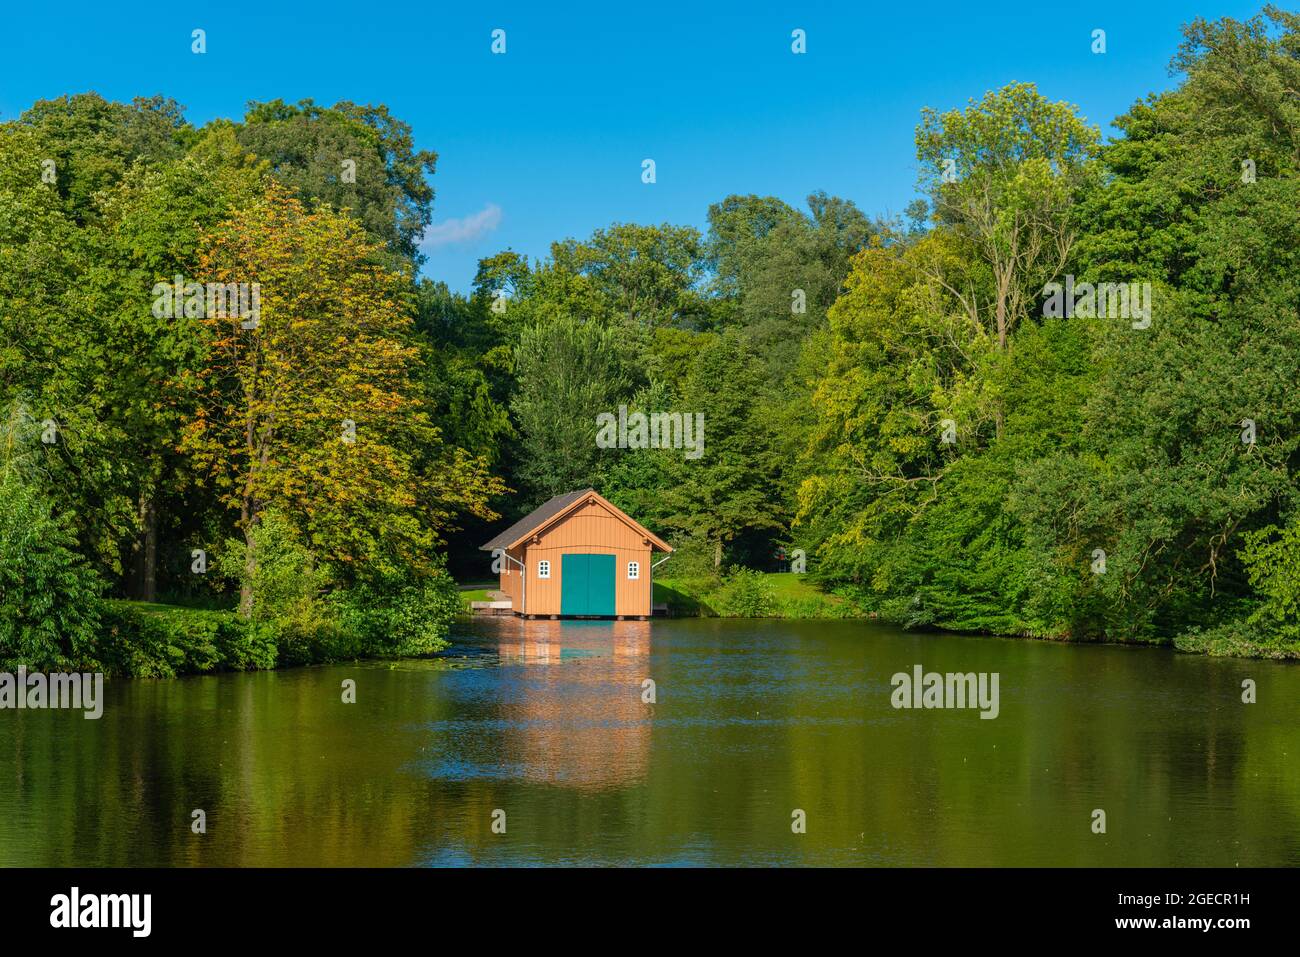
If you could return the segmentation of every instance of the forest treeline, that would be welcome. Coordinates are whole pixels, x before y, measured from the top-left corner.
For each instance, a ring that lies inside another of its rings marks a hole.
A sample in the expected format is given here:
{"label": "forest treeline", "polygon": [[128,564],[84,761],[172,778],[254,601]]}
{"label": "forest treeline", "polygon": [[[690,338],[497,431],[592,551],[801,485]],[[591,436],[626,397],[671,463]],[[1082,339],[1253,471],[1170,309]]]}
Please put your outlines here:
{"label": "forest treeline", "polygon": [[[1192,21],[1172,62],[1177,85],[1134,103],[1107,139],[1073,108],[1022,82],[982,95],[961,110],[922,110],[915,136],[919,196],[902,217],[869,216],[848,199],[814,192],[801,207],[770,196],[729,195],[707,209],[707,228],[619,223],[555,243],[541,261],[508,250],[483,260],[467,295],[422,275],[421,235],[432,220],[436,155],[415,149],[412,129],[380,106],[253,103],[242,120],[191,126],[177,103],[160,97],[113,104],[92,93],[39,102],[0,130],[0,659],[46,666],[104,660],[105,634],[130,635],[124,598],[237,608],[238,632],[211,625],[212,662],[242,667],[353,654],[411,654],[438,648],[457,600],[452,578],[490,578],[480,541],[549,496],[590,485],[675,544],[674,574],[721,578],[803,550],[808,575],[877,615],[912,626],[1069,639],[1172,642],[1187,650],[1281,656],[1300,650],[1300,420],[1300,18],[1270,6],[1253,20]],[[676,447],[602,447],[597,421],[640,413],[703,415],[702,455]],[[210,290],[257,284],[257,312],[213,308]]]}

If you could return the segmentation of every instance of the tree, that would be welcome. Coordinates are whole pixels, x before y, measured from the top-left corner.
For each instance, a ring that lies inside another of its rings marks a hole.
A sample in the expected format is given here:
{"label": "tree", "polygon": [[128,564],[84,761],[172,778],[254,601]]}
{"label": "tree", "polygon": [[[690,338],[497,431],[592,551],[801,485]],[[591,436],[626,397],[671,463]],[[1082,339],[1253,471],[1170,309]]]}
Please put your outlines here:
{"label": "tree", "polygon": [[856,256],[846,293],[831,310],[829,334],[811,343],[822,358],[810,398],[813,417],[804,456],[806,477],[799,491],[798,520],[819,547],[827,573],[862,581],[885,567],[884,553],[919,509],[934,501],[938,482],[957,456],[975,452],[990,439],[990,398],[985,385],[990,375],[993,347],[985,328],[976,324],[932,274],[978,270],[963,257],[964,244],[947,229],[937,229],[911,246],[893,247],[877,243]]}
{"label": "tree", "polygon": [[[38,103],[0,136],[0,191],[13,215],[4,248],[8,258],[0,280],[0,342],[11,344],[11,353],[0,345],[0,396],[23,394],[41,419],[53,424],[49,467],[57,510],[76,526],[83,551],[107,578],[124,574],[127,593],[151,600],[155,595],[161,496],[175,487],[175,437],[185,397],[176,391],[180,367],[193,358],[196,329],[183,317],[162,319],[152,314],[153,284],[193,273],[199,231],[222,217],[238,195],[250,195],[256,175],[246,164],[208,143],[202,159],[180,156],[181,144],[193,138],[175,103],[157,98],[123,106],[89,94]],[[47,178],[45,157],[54,157]]]}
{"label": "tree", "polygon": [[1125,135],[1103,151],[1109,185],[1080,208],[1080,219],[1095,225],[1078,245],[1087,280],[1148,281],[1154,289],[1151,328],[1136,331],[1124,323],[1093,321],[1098,374],[1080,427],[1081,447],[1054,455],[1028,470],[1021,502],[1028,523],[1059,576],[1087,565],[1083,556],[1100,547],[1108,555],[1106,575],[1083,577],[1077,606],[1092,616],[1080,625],[1110,636],[1171,638],[1185,631],[1249,619],[1253,627],[1278,628],[1285,622],[1243,612],[1243,600],[1277,601],[1277,577],[1268,567],[1287,568],[1287,535],[1275,550],[1261,547],[1262,535],[1288,528],[1297,512],[1295,463],[1300,412],[1293,385],[1300,373],[1300,257],[1300,181],[1295,156],[1294,55],[1300,20],[1273,10],[1251,21],[1193,22],[1174,65],[1188,74],[1180,89],[1135,105],[1117,124]]}
{"label": "tree", "polygon": [[[409,341],[412,322],[404,307],[405,276],[384,270],[356,222],[324,208],[311,213],[284,189],[273,185],[258,202],[238,211],[210,233],[204,245],[199,274],[207,282],[259,284],[261,313],[253,317],[207,310],[205,359],[193,383],[200,402],[184,431],[184,444],[205,484],[224,505],[239,512],[236,526],[245,539],[250,581],[257,558],[256,531],[265,508],[275,505],[292,517],[321,558],[346,580],[392,567],[430,568],[432,550],[464,510],[491,516],[485,502],[501,489],[482,461],[446,446],[424,411],[412,376],[417,350]],[[241,612],[250,615],[254,598],[246,583],[241,590]]]}
{"label": "tree", "polygon": [[567,272],[588,277],[630,326],[640,326],[651,329],[664,324],[688,323],[704,309],[696,287],[702,278],[704,255],[700,233],[691,227],[616,224],[606,229],[599,229],[585,243],[570,239],[552,245],[552,259],[556,267]]}
{"label": "tree", "polygon": [[55,498],[58,512],[75,526],[85,554],[99,570],[111,573],[117,560],[118,544],[130,531],[132,506],[121,479],[126,466],[121,457],[110,453],[118,427],[101,416],[101,390],[109,361],[98,317],[87,309],[85,278],[94,260],[89,230],[77,221],[95,217],[91,209],[71,210],[56,185],[42,177],[41,159],[50,149],[38,133],[20,122],[0,127],[0,202],[6,213],[0,217],[0,403],[23,399],[35,418],[49,427],[46,436],[51,453],[45,466],[51,477],[45,493]]}
{"label": "tree", "polygon": [[1005,350],[1014,326],[1027,317],[1044,284],[1062,272],[1070,258],[1078,232],[1068,214],[1083,190],[1096,182],[1094,160],[1099,134],[1079,118],[1070,104],[1048,102],[1032,84],[1018,83],[988,94],[965,110],[942,113],[926,107],[916,133],[917,157],[922,170],[921,187],[930,195],[937,221],[951,226],[969,241],[991,271],[992,288],[987,295],[952,287],[973,321],[987,323],[986,312],[991,308],[991,320],[999,348]]}
{"label": "tree", "polygon": [[778,228],[786,224],[805,225],[805,218],[796,210],[778,198],[734,194],[709,207],[708,260],[718,292],[724,296],[741,297],[754,263],[760,260],[768,238]]}
{"label": "tree", "polygon": [[38,170],[43,159],[52,161],[53,187],[76,222],[85,222],[94,216],[94,195],[119,183],[135,163],[157,168],[180,156],[190,132],[184,120],[181,107],[172,99],[159,96],[134,98],[130,105],[108,101],[94,92],[38,101],[21,115],[15,126],[32,133],[41,144],[40,152],[31,156]]}
{"label": "tree", "polygon": [[236,134],[241,145],[268,161],[277,179],[295,192],[311,208],[324,202],[336,209],[348,208],[374,238],[386,244],[394,256],[417,264],[423,260],[418,244],[432,217],[434,191],[425,177],[435,171],[437,156],[433,151],[415,150],[410,126],[392,116],[386,106],[361,106],[344,100],[325,108],[306,98],[294,106],[279,100],[251,104]]}
{"label": "tree", "polygon": [[597,415],[616,412],[619,401],[625,401],[629,391],[626,361],[618,332],[571,315],[557,315],[524,328],[516,354],[517,391],[511,403],[521,441],[519,475],[537,500],[599,483],[603,450],[596,445]]}
{"label": "tree", "polygon": [[194,278],[202,232],[224,219],[236,205],[249,202],[259,191],[259,175],[245,165],[222,165],[218,155],[201,162],[189,156],[157,170],[134,166],[115,188],[98,196],[96,224],[87,237],[95,260],[86,275],[79,304],[88,336],[98,348],[71,350],[65,361],[77,367],[96,419],[107,430],[100,456],[123,464],[118,488],[133,504],[135,533],[124,552],[127,593],[147,601],[156,600],[160,528],[167,526],[166,499],[180,495],[187,477],[174,441],[183,419],[192,412],[192,397],[182,384],[195,370],[200,350],[201,324],[182,310],[162,315],[154,308],[156,284],[172,285],[176,276]]}
{"label": "tree", "polygon": [[826,310],[835,302],[848,275],[850,258],[884,227],[867,219],[853,203],[818,191],[807,197],[811,215],[803,213],[773,197],[731,196],[710,207],[708,249],[715,276],[715,292],[734,299],[738,308],[737,321],[752,329],[757,347],[774,367],[788,368],[804,336],[824,323]]}
{"label": "tree", "polygon": [[0,413],[0,668],[11,670],[19,666],[44,670],[71,670],[92,662],[99,629],[100,597],[104,586],[79,554],[75,532],[65,517],[55,512],[51,499],[43,490],[50,483],[37,451],[41,427],[22,404],[12,403]]}
{"label": "tree", "polygon": [[702,455],[687,457],[687,450],[664,451],[668,483],[662,491],[665,502],[664,524],[705,540],[712,549],[714,569],[721,569],[726,547],[747,532],[780,530],[783,526],[779,497],[776,493],[777,466],[770,436],[754,413],[751,400],[760,383],[754,356],[739,334],[733,331],[716,336],[701,344],[681,397],[682,416],[703,414]]}

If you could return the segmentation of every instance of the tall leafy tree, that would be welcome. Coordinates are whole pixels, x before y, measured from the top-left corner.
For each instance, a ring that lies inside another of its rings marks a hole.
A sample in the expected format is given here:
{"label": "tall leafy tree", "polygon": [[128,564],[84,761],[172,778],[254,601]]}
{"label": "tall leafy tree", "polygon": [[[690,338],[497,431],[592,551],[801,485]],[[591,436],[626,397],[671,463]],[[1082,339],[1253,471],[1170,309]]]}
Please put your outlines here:
{"label": "tall leafy tree", "polygon": [[1028,316],[1044,285],[1065,269],[1079,233],[1069,213],[1082,192],[1096,184],[1095,154],[1099,138],[1097,130],[1084,122],[1070,104],[1047,101],[1032,84],[1016,83],[987,95],[964,110],[941,112],[926,108],[916,134],[917,157],[922,171],[921,185],[931,198],[937,220],[958,230],[990,270],[989,290],[950,288],[974,321],[988,324],[1003,350],[1015,326]]}
{"label": "tall leafy tree", "polygon": [[235,131],[240,144],[268,162],[276,177],[310,205],[326,202],[336,209],[346,208],[396,256],[417,263],[423,259],[418,242],[432,218],[433,188],[425,177],[435,171],[437,156],[433,151],[415,149],[411,126],[393,116],[386,106],[358,105],[345,100],[327,108],[307,99],[291,105],[279,100],[251,104],[242,124]]}
{"label": "tall leafy tree", "polygon": [[1110,184],[1086,203],[1080,215],[1095,226],[1079,245],[1090,279],[1151,282],[1154,294],[1151,328],[1139,331],[1115,322],[1096,322],[1098,377],[1083,420],[1081,449],[1037,463],[1023,497],[1027,520],[1063,577],[1096,547],[1108,553],[1106,575],[1083,575],[1075,608],[1076,628],[1117,636],[1171,638],[1193,628],[1248,624],[1252,642],[1269,643],[1275,621],[1245,612],[1254,585],[1267,596],[1279,594],[1271,568],[1285,568],[1297,506],[1295,471],[1300,414],[1291,385],[1300,374],[1298,241],[1296,56],[1300,19],[1271,7],[1251,21],[1193,22],[1173,66],[1186,74],[1179,89],[1136,105],[1116,123],[1125,134],[1104,151]]}
{"label": "tall leafy tree", "polygon": [[76,220],[82,223],[94,215],[94,194],[119,183],[133,165],[141,164],[157,168],[180,156],[193,132],[184,121],[182,109],[174,100],[159,96],[134,98],[130,104],[109,101],[94,92],[38,101],[21,115],[15,125],[33,133],[41,146],[31,157],[39,171],[46,160],[53,177],[51,185]]}
{"label": "tall leafy tree", "polygon": [[520,436],[519,476],[531,492],[534,504],[548,497],[599,483],[603,464],[602,449],[596,445],[597,415],[616,412],[617,405],[628,397],[627,357],[618,331],[571,315],[559,315],[524,328],[516,353],[517,390],[512,405]]}
{"label": "tall leafy tree", "polygon": [[87,271],[78,304],[98,349],[80,349],[70,355],[93,403],[95,418],[107,432],[101,460],[116,462],[120,468],[119,489],[133,502],[136,531],[125,543],[123,563],[128,593],[151,602],[157,597],[160,532],[169,528],[168,499],[174,504],[188,477],[176,447],[182,421],[193,412],[193,398],[184,384],[198,362],[201,337],[200,320],[178,309],[165,314],[156,309],[156,285],[172,286],[177,275],[190,282],[196,276],[201,235],[259,192],[259,177],[252,168],[187,157],[157,170],[135,166],[116,188],[101,195],[96,225],[88,234],[95,261]]}
{"label": "tall leafy tree", "polygon": [[[216,283],[259,283],[261,291],[260,315],[252,326],[243,315],[206,315],[205,359],[193,382],[201,401],[184,431],[184,443],[203,479],[224,505],[236,512],[250,573],[257,562],[256,533],[263,512],[272,505],[291,515],[321,556],[346,578],[364,575],[371,566],[428,567],[435,546],[463,511],[487,512],[486,499],[500,488],[480,461],[445,445],[423,409],[412,375],[417,351],[409,340],[412,319],[404,307],[405,278],[375,262],[375,250],[355,221],[323,209],[311,212],[281,187],[272,186],[261,200],[236,212],[207,237],[200,262],[200,277]],[[246,583],[241,594],[241,611],[250,614],[253,597]]]}
{"label": "tall leafy tree", "polygon": [[55,487],[44,470],[39,438],[43,428],[21,402],[12,402],[0,411],[0,668],[11,670],[21,665],[42,670],[73,669],[93,663],[100,622],[100,600],[103,584],[79,553],[75,531],[65,515],[58,513],[49,490]]}
{"label": "tall leafy tree", "polygon": [[703,414],[702,454],[687,456],[687,450],[665,451],[668,483],[664,490],[664,524],[703,540],[712,552],[714,568],[722,567],[726,548],[747,533],[776,531],[783,527],[782,512],[776,491],[777,471],[772,438],[755,413],[752,400],[761,383],[754,356],[739,333],[731,331],[702,342],[680,397],[683,415]]}
{"label": "tall leafy tree", "polygon": [[599,229],[586,241],[568,240],[552,245],[552,259],[555,265],[566,272],[589,277],[629,325],[651,328],[668,324],[689,324],[697,320],[704,310],[697,286],[702,281],[705,255],[700,234],[694,228],[663,225],[616,224],[606,229]]}

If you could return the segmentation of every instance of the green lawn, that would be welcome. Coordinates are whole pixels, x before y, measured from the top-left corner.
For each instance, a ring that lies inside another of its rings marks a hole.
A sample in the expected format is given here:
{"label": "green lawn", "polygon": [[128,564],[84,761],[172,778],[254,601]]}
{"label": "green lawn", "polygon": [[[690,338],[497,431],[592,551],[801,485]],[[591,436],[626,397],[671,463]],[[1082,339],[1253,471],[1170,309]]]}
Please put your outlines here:
{"label": "green lawn", "polygon": [[777,597],[781,599],[820,598],[830,598],[837,601],[841,600],[824,592],[811,581],[806,574],[798,574],[790,572],[765,574],[766,579],[772,586]]}
{"label": "green lawn", "polygon": [[[864,617],[863,612],[846,599],[824,591],[805,574],[785,573],[755,573],[756,587],[751,589],[767,596],[768,614],[761,616],[805,619]],[[665,578],[654,581],[653,602],[668,604],[670,614],[681,616],[701,616],[744,617],[748,615],[737,611],[737,593],[735,584],[713,578]]]}
{"label": "green lawn", "polygon": [[488,601],[488,592],[499,590],[499,583],[494,581],[476,581],[474,582],[458,583],[458,588],[462,603],[462,613],[468,616],[471,612],[471,603]]}

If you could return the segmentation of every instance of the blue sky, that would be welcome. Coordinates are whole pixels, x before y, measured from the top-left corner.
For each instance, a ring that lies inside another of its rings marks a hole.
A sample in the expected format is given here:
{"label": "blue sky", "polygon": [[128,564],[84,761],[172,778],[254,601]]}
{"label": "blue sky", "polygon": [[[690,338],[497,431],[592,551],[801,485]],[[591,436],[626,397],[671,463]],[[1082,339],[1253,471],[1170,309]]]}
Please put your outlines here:
{"label": "blue sky", "polygon": [[[731,193],[772,194],[798,205],[815,188],[852,199],[869,214],[900,212],[915,193],[914,129],[921,107],[953,108],[1011,81],[1033,81],[1050,98],[1068,100],[1103,130],[1138,97],[1174,85],[1166,67],[1178,44],[1180,24],[1195,17],[1251,16],[1263,2],[973,3],[672,3],[655,0],[595,4],[385,3],[138,3],[132,9],[73,1],[58,8],[24,3],[7,8],[0,43],[0,119],[11,119],[39,99],[92,90],[114,100],[161,93],[184,103],[191,123],[241,116],[249,99],[382,102],[413,127],[418,147],[437,151],[435,217],[425,274],[466,291],[479,258],[509,247],[533,257],[545,256],[551,242],[620,221],[705,225],[707,206]],[[206,30],[208,53],[191,54],[191,30]],[[791,53],[791,30],[806,30],[807,54]],[[506,55],[491,54],[491,31],[506,30]],[[1091,53],[1092,30],[1106,30],[1107,53]],[[641,162],[655,159],[657,183],[641,183]]]}

